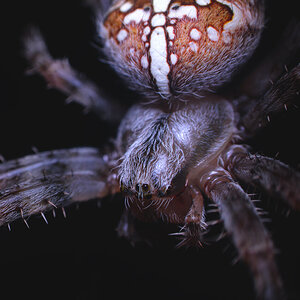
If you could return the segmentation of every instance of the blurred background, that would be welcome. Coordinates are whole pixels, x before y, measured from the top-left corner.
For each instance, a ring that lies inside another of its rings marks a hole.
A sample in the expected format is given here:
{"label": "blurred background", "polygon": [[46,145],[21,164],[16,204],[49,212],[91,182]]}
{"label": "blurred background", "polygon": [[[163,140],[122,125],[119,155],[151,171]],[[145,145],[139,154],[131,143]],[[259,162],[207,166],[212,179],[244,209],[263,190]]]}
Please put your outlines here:
{"label": "blurred background", "polygon": [[[164,232],[163,237],[152,238],[152,246],[142,243],[132,247],[128,241],[118,237],[115,230],[123,208],[122,196],[104,199],[100,209],[97,201],[81,204],[79,208],[74,206],[66,208],[67,219],[59,209],[54,219],[51,213],[47,213],[48,225],[37,215],[28,220],[30,230],[20,219],[12,224],[10,233],[6,227],[0,228],[0,278],[1,293],[7,291],[10,295],[8,299],[17,299],[21,297],[45,299],[102,299],[115,297],[178,298],[249,300],[254,298],[251,277],[243,263],[234,264],[236,253],[229,240],[223,240],[200,249],[176,249],[176,239],[167,235],[159,226],[153,225],[153,232]],[[117,128],[106,124],[91,113],[85,115],[78,104],[64,104],[65,96],[54,90],[48,89],[43,79],[37,76],[24,76],[28,66],[22,55],[21,36],[28,24],[35,24],[41,29],[52,55],[58,58],[67,57],[74,68],[85,74],[109,93],[125,102],[135,101],[137,96],[128,89],[101,59],[102,55],[96,45],[96,33],[90,9],[77,0],[70,1],[54,0],[28,0],[24,1],[6,1],[1,4],[0,85],[1,96],[0,121],[0,152],[7,160],[31,154],[35,148],[41,151],[81,146],[103,147],[116,133]],[[299,255],[300,251],[299,241],[300,213],[291,212],[279,202],[260,194],[264,202],[260,205],[269,211],[270,222],[266,224],[278,250],[277,260],[290,299],[300,299]],[[277,158],[299,169],[299,107],[295,106],[278,119],[274,119],[268,128],[250,143],[254,152]],[[253,60],[263,57],[274,47],[287,23],[294,17],[299,19],[297,1],[273,1],[267,2],[267,21],[261,44]]]}

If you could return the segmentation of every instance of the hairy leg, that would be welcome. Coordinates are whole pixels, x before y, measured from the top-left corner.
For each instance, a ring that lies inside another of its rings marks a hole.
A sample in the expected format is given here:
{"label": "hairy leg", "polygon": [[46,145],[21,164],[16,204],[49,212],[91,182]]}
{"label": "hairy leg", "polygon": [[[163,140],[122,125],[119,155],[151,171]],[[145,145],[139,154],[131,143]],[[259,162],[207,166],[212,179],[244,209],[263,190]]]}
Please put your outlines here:
{"label": "hairy leg", "polygon": [[247,95],[253,99],[257,99],[267,91],[271,87],[272,83],[277,81],[284,73],[298,62],[300,58],[300,22],[296,20],[292,20],[285,30],[282,37],[278,39],[277,45],[272,52],[267,54],[263,59],[243,81],[240,88],[242,93]]}
{"label": "hairy leg", "polygon": [[111,169],[114,165],[113,157],[104,156],[100,154],[98,150],[93,148],[75,148],[70,149],[50,151],[28,156],[15,160],[5,162],[0,165],[0,225],[7,224],[20,217],[24,218],[30,215],[40,213],[58,207],[63,207],[77,201],[86,201],[95,198],[100,198],[119,191],[119,185],[114,174],[111,173]]}
{"label": "hairy leg", "polygon": [[197,188],[193,186],[189,186],[190,193],[192,200],[192,205],[189,212],[188,213],[185,218],[185,224],[189,224],[191,223],[199,225],[203,230],[207,227],[205,222],[205,218],[204,201],[201,191]]}
{"label": "hairy leg", "polygon": [[236,147],[229,153],[225,163],[226,167],[239,181],[258,187],[266,192],[273,197],[282,199],[292,207],[295,209],[300,210],[300,173],[294,170],[280,161],[259,155],[250,155],[241,147]]}
{"label": "hairy leg", "polygon": [[68,96],[68,100],[77,102],[87,109],[96,113],[103,119],[109,121],[118,122],[124,113],[123,108],[115,103],[110,99],[108,100],[100,90],[96,86],[96,85],[90,82],[80,74],[74,70],[72,68],[66,59],[61,59],[57,60],[52,58],[48,50],[44,40],[41,34],[37,28],[30,28],[24,37],[24,53],[32,68],[30,72],[35,72],[41,75],[46,81],[50,87],[55,88],[62,92]]}
{"label": "hairy leg", "polygon": [[299,100],[300,96],[300,63],[296,67],[284,75],[274,84],[272,86],[261,99],[251,107],[242,120],[242,126],[246,129],[246,134],[253,135],[261,128],[265,126],[268,122],[269,116],[278,114],[286,108],[290,104],[294,101]]}
{"label": "hairy leg", "polygon": [[225,171],[220,169],[207,178],[210,182],[203,182],[207,195],[219,206],[221,218],[224,222],[224,227],[231,236],[240,256],[249,266],[253,274],[256,289],[259,299],[270,300],[280,300],[284,299],[283,289],[281,280],[274,258],[274,247],[271,239],[268,233],[264,227],[259,217],[251,200],[238,184],[233,181],[229,174]]}
{"label": "hairy leg", "polygon": [[182,240],[178,243],[177,247],[183,247],[181,246],[189,247],[193,246],[198,247],[202,247],[203,236],[207,228],[207,225],[205,221],[205,216],[204,199],[202,194],[199,188],[190,184],[186,189],[182,195],[184,197],[190,197],[192,201],[189,210],[184,218],[184,225],[179,232],[171,234],[177,236]]}
{"label": "hairy leg", "polygon": [[223,219],[225,228],[231,235],[234,243],[238,250],[240,256],[249,266],[254,276],[254,280],[259,299],[269,300],[284,299],[282,284],[278,270],[274,260],[274,247],[271,239],[268,233],[264,227],[259,217],[251,200],[238,184],[234,182],[230,176],[226,171],[219,170],[209,177],[209,182],[204,182],[205,190],[209,197],[219,206],[221,218]]}

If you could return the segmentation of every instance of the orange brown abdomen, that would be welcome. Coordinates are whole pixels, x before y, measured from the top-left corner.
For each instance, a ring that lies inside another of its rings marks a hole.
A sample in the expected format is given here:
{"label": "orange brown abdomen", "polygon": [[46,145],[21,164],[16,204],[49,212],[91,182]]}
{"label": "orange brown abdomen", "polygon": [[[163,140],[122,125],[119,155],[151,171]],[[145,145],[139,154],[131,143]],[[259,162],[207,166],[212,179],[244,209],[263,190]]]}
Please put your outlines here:
{"label": "orange brown abdomen", "polygon": [[256,0],[188,0],[184,1],[164,0],[121,0],[112,7],[107,14],[101,27],[101,35],[105,42],[105,51],[110,61],[120,74],[127,78],[131,86],[151,96],[155,95],[167,99],[175,98],[179,95],[188,93],[199,94],[203,91],[211,90],[229,80],[233,71],[251,55],[257,44],[263,24],[262,1]]}

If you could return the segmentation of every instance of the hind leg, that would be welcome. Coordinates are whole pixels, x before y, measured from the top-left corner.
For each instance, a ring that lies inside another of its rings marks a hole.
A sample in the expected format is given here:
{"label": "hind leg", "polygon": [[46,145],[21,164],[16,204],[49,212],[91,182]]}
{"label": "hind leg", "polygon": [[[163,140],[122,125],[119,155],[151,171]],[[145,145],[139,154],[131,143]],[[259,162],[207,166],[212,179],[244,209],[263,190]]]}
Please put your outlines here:
{"label": "hind leg", "polygon": [[31,71],[40,74],[45,79],[49,86],[58,90],[65,94],[68,98],[68,101],[73,101],[77,102],[81,105],[88,111],[92,111],[99,115],[101,119],[114,122],[118,122],[124,114],[123,108],[115,103],[113,99],[109,99],[103,92],[99,90],[95,84],[87,80],[85,77],[74,70],[66,59],[55,59],[50,55],[45,42],[41,34],[37,28],[30,28],[27,32],[24,38],[24,54],[31,67]]}

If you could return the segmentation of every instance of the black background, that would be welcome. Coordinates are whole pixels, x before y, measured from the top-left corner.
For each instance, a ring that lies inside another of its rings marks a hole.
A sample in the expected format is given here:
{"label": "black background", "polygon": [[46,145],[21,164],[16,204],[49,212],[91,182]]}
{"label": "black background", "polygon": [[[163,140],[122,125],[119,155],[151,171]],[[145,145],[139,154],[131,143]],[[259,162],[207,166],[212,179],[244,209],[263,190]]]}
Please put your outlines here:
{"label": "black background", "polygon": [[[30,231],[21,220],[14,222],[10,233],[6,227],[0,228],[0,293],[9,292],[8,300],[22,297],[46,299],[103,299],[114,296],[131,297],[216,299],[254,299],[251,278],[243,263],[233,264],[235,253],[227,240],[199,249],[175,249],[176,240],[166,235],[162,240],[154,241],[152,247],[142,243],[133,248],[126,240],[118,238],[115,230],[122,211],[122,197],[106,199],[99,210],[96,200],[83,204],[77,209],[73,207],[67,208],[67,219],[63,218],[61,211],[57,211],[57,218],[53,218],[51,213],[46,214],[49,226],[38,216],[29,219]],[[33,146],[41,151],[79,146],[102,146],[117,132],[115,128],[100,121],[92,114],[83,114],[81,108],[75,104],[65,105],[65,97],[57,91],[47,89],[43,80],[37,76],[28,77],[24,75],[26,64],[22,57],[21,35],[28,24],[33,23],[40,27],[54,57],[68,57],[74,68],[86,74],[93,80],[123,101],[136,97],[127,91],[119,79],[99,60],[101,56],[92,42],[96,34],[89,9],[81,5],[79,1],[39,0],[1,2],[0,89],[0,135],[1,139],[0,152],[7,160],[32,153]],[[290,299],[300,299],[299,227],[300,223],[299,213],[292,212],[286,217],[286,208],[278,202],[260,194],[264,201],[264,207],[269,210],[272,221],[266,225],[271,233],[278,251],[277,259]],[[270,127],[252,141],[253,150],[273,158],[276,154],[279,159],[298,169],[299,159],[299,111],[296,107],[270,123]],[[289,19],[297,14],[296,1],[268,1],[266,30],[256,57],[267,54],[274,46]]]}

